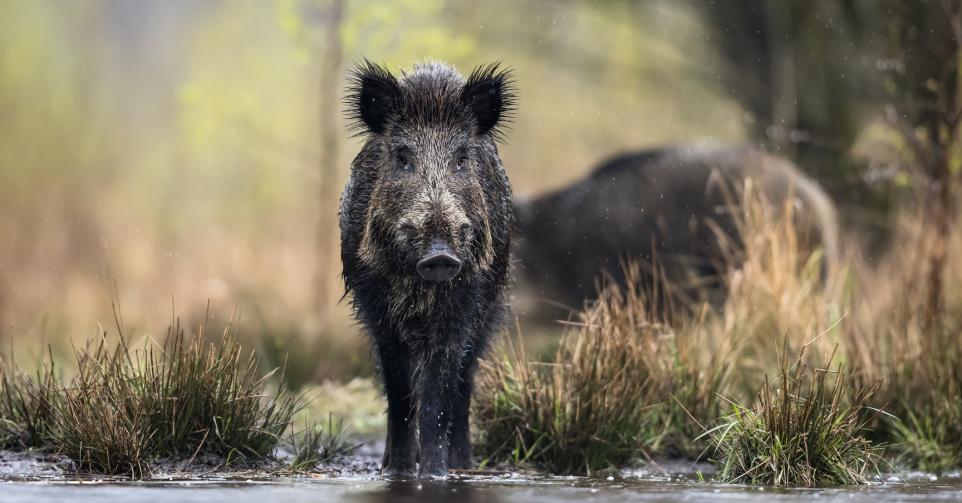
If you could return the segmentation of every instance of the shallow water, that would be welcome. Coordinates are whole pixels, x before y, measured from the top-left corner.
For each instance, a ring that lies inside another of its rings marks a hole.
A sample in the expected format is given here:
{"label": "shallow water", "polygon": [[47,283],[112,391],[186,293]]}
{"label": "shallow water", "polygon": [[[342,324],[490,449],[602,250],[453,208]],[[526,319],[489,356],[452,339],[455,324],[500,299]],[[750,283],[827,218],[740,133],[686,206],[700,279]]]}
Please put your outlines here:
{"label": "shallow water", "polygon": [[476,471],[468,475],[454,475],[445,481],[390,481],[379,476],[377,449],[361,449],[357,456],[324,467],[321,472],[308,476],[278,476],[265,471],[221,472],[212,461],[207,471],[200,462],[187,471],[173,463],[154,472],[154,480],[138,482],[117,479],[77,478],[68,461],[35,453],[16,453],[0,451],[0,502],[55,502],[118,501],[136,503],[176,501],[206,503],[333,502],[401,502],[436,503],[588,501],[595,502],[704,501],[773,501],[800,502],[813,500],[881,503],[899,501],[962,501],[962,473],[953,473],[941,478],[922,473],[888,477],[886,481],[867,486],[825,489],[778,489],[713,483],[698,480],[699,471],[711,477],[712,465],[674,461],[652,462],[646,468],[624,470],[602,478],[533,476],[521,473]]}
{"label": "shallow water", "polygon": [[614,480],[555,477],[527,477],[514,474],[480,477],[459,477],[444,482],[388,481],[375,478],[344,478],[326,479],[294,478],[266,481],[151,481],[147,482],[63,481],[9,481],[0,483],[0,502],[72,501],[79,502],[108,500],[130,502],[176,501],[206,503],[228,502],[232,503],[281,501],[286,502],[420,502],[424,503],[447,502],[463,503],[484,502],[539,502],[576,501],[599,502],[696,501],[808,501],[812,500],[860,502],[917,501],[954,501],[962,499],[962,479],[956,477],[936,480],[924,478],[852,488],[786,490],[717,484],[659,477]]}

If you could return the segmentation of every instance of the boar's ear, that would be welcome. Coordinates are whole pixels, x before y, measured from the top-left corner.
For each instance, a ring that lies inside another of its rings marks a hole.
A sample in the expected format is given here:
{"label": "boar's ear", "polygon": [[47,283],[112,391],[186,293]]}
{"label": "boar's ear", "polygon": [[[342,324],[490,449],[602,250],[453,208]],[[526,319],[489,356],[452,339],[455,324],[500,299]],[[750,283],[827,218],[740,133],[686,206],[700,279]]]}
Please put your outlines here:
{"label": "boar's ear", "polygon": [[510,70],[501,68],[500,63],[495,63],[478,67],[471,72],[462,90],[461,100],[468,106],[476,122],[478,135],[491,134],[497,139],[502,138],[502,126],[511,119],[514,109],[514,84],[512,75]]}
{"label": "boar's ear", "polygon": [[396,79],[387,68],[365,59],[362,63],[358,63],[350,73],[350,83],[345,98],[347,118],[352,121],[351,128],[362,134],[367,133],[382,133],[385,129],[388,119],[397,111],[400,98],[400,88]]}

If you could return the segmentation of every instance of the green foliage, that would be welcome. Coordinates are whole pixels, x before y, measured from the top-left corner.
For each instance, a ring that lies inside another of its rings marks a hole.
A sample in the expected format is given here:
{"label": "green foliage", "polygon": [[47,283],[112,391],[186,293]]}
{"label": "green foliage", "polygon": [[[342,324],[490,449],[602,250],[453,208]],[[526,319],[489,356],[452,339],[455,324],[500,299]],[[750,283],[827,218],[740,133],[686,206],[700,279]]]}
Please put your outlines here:
{"label": "green foliage", "polygon": [[[0,68],[0,209],[11,209],[11,203],[22,197],[24,193],[39,194],[50,190],[52,185],[59,187],[77,183],[95,174],[98,168],[90,162],[99,143],[95,134],[101,115],[89,107],[88,87],[81,84],[83,67],[96,62],[95,53],[69,56],[75,37],[82,36],[80,26],[95,27],[94,15],[84,4],[58,5],[50,3],[15,0],[0,4]],[[58,15],[76,19],[77,25],[65,26],[58,21]]]}
{"label": "green foliage", "polygon": [[939,473],[959,467],[962,462],[959,451],[962,444],[958,437],[959,431],[957,414],[952,414],[957,417],[933,416],[921,416],[913,412],[907,412],[904,420],[892,420],[890,426],[891,434],[896,443],[895,448],[900,463],[926,471]]}

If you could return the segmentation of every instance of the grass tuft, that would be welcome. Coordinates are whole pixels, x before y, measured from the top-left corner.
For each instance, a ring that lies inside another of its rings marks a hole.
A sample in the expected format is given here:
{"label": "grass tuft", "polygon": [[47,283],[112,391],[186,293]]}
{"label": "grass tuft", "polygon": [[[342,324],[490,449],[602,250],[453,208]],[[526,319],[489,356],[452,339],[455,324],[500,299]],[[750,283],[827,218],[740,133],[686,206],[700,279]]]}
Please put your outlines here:
{"label": "grass tuft", "polygon": [[128,361],[121,350],[109,351],[106,340],[102,339],[98,344],[77,351],[78,367],[77,375],[63,388],[61,399],[51,403],[53,421],[48,438],[58,451],[73,460],[79,470],[108,474],[128,475],[134,478],[144,478],[150,475],[148,444],[153,432],[144,415]]}
{"label": "grass tuft", "polygon": [[4,442],[20,447],[49,446],[72,459],[80,470],[141,478],[149,476],[153,459],[166,458],[191,461],[199,455],[220,457],[226,465],[238,462],[253,462],[271,458],[301,404],[300,398],[286,391],[271,392],[271,380],[278,371],[262,372],[260,359],[252,352],[244,352],[229,322],[218,340],[208,340],[205,326],[188,336],[176,319],[169,329],[162,346],[147,341],[141,349],[132,351],[118,321],[119,343],[112,347],[105,332],[99,341],[76,350],[77,374],[64,385],[54,379],[52,370],[33,379],[0,365],[1,400],[0,413]]}
{"label": "grass tuft", "polygon": [[869,387],[853,388],[850,373],[845,373],[840,363],[834,371],[830,370],[834,354],[826,369],[812,368],[803,363],[804,348],[795,363],[789,363],[784,355],[777,381],[774,385],[766,378],[752,408],[733,403],[731,413],[709,432],[719,457],[720,470],[717,479],[723,482],[806,487],[864,484],[883,464],[879,447],[873,446],[865,436],[870,397],[878,388],[878,383]]}
{"label": "grass tuft", "polygon": [[206,341],[204,325],[195,336],[187,336],[176,321],[170,329],[161,348],[147,346],[135,356],[140,358],[128,365],[127,373],[132,374],[141,411],[151,428],[150,451],[161,456],[181,457],[208,454],[224,457],[227,461],[263,459],[270,456],[300,405],[296,397],[287,391],[269,392],[270,379],[277,373],[277,369],[263,374],[260,370],[260,359],[253,351],[245,352],[240,345],[230,324],[225,327],[218,341]]}
{"label": "grass tuft", "polygon": [[491,462],[538,466],[555,473],[590,474],[606,467],[621,466],[655,452],[692,450],[693,446],[684,440],[696,437],[682,433],[691,423],[692,410],[704,421],[715,419],[719,409],[717,394],[726,379],[722,364],[702,366],[688,359],[692,355],[667,326],[652,320],[643,293],[637,288],[622,290],[613,285],[603,289],[597,302],[583,313],[581,321],[574,324],[561,341],[552,363],[528,361],[521,344],[506,348],[492,361],[485,362],[479,377],[475,416],[482,432],[478,449]]}
{"label": "grass tuft", "polygon": [[22,449],[42,447],[49,432],[52,417],[50,405],[55,401],[59,393],[59,386],[54,376],[52,358],[48,367],[31,375],[23,372],[14,365],[0,358],[0,449]]}

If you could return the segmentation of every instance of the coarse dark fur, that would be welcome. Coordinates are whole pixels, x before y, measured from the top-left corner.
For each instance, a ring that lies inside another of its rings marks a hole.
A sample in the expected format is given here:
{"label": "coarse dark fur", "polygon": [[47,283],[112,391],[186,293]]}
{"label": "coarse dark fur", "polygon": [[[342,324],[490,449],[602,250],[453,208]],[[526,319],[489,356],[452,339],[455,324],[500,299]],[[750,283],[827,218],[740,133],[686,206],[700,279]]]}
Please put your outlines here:
{"label": "coarse dark fur", "polygon": [[[416,472],[421,476],[444,476],[450,468],[467,468],[471,461],[468,426],[469,405],[476,362],[507,314],[504,292],[509,280],[510,233],[513,221],[511,189],[495,145],[513,108],[513,88],[510,73],[496,64],[477,68],[465,79],[452,68],[440,63],[421,64],[397,78],[384,68],[366,61],[354,70],[347,100],[348,112],[366,143],[354,160],[341,203],[340,219],[343,277],[357,317],[370,337],[388,402],[388,432],[383,464],[384,473],[407,476]],[[458,263],[453,279],[427,273],[422,264],[440,255],[447,265]]]}
{"label": "coarse dark fur", "polygon": [[[580,309],[585,301],[594,297],[600,276],[624,283],[623,263],[634,259],[651,272],[653,262],[661,266],[661,278],[643,277],[650,286],[666,280],[674,289],[670,296],[662,289],[657,299],[663,305],[673,299],[676,306],[706,301],[718,307],[725,300],[724,269],[733,265],[725,246],[738,247],[739,234],[731,210],[746,180],[752,178],[756,192],[766,198],[777,211],[791,197],[796,227],[809,246],[822,246],[828,265],[837,262],[838,225],[833,203],[820,187],[786,160],[745,146],[696,145],[653,149],[619,155],[606,160],[587,177],[561,189],[516,204],[516,247],[518,287],[515,310],[523,319],[536,322],[568,317],[571,309]],[[727,246],[719,240],[729,238]]]}

